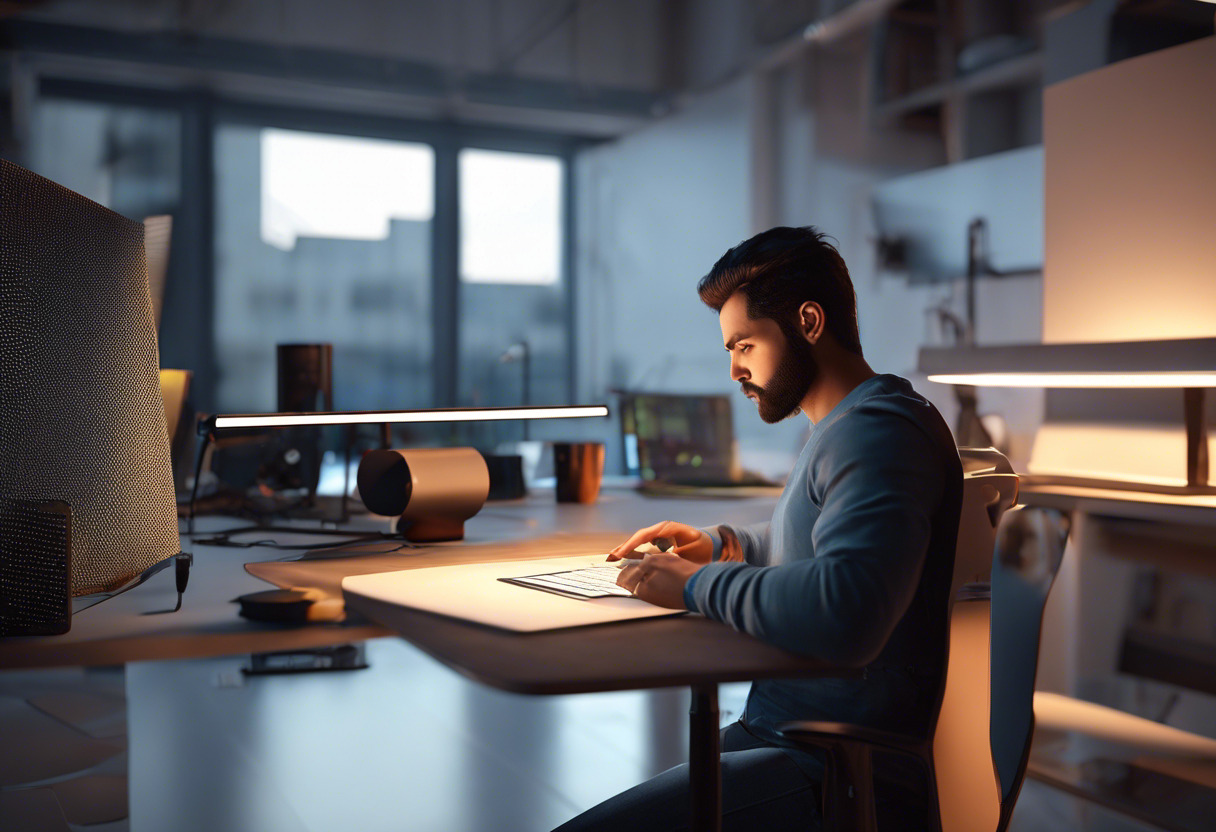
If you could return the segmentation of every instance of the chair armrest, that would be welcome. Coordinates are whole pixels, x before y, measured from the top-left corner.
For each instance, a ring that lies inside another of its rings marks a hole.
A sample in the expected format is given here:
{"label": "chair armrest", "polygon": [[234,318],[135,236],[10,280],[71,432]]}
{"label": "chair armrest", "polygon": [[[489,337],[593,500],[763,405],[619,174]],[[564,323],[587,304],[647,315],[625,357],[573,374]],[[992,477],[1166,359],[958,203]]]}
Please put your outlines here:
{"label": "chair armrest", "polygon": [[901,734],[849,723],[814,721],[796,721],[783,723],[777,726],[779,733],[784,737],[795,742],[804,743],[822,747],[842,743],[868,745],[882,750],[897,752],[924,759],[927,752],[927,743],[925,739],[906,734]]}

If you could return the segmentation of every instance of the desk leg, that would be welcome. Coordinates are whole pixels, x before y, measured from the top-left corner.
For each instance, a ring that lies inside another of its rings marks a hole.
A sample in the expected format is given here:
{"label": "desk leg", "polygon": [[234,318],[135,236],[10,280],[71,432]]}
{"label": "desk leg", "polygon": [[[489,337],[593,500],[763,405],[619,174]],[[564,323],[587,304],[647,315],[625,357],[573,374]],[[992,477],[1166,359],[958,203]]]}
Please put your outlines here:
{"label": "desk leg", "polygon": [[691,793],[692,829],[696,832],[720,832],[722,812],[718,695],[717,683],[693,684],[690,713],[690,749],[689,766]]}

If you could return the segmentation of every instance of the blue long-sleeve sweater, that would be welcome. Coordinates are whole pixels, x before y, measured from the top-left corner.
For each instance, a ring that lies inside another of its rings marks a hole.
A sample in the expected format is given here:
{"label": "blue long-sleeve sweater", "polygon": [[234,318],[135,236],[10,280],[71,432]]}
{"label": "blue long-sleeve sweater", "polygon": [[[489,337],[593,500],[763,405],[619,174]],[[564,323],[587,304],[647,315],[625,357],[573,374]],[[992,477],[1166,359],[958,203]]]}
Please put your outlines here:
{"label": "blue long-sleeve sweater", "polygon": [[[784,648],[865,672],[862,677],[754,681],[743,720],[753,734],[775,744],[789,746],[775,731],[781,721],[810,719],[859,723],[889,730],[923,730],[928,725],[944,667],[947,604],[961,500],[961,467],[954,441],[939,413],[902,378],[880,374],[862,383],[815,425],[767,525],[727,528],[740,542],[745,562],[720,562],[721,532],[707,528],[714,541],[714,561],[694,573],[683,592],[688,608]],[[818,759],[795,754],[803,767],[818,773]]]}

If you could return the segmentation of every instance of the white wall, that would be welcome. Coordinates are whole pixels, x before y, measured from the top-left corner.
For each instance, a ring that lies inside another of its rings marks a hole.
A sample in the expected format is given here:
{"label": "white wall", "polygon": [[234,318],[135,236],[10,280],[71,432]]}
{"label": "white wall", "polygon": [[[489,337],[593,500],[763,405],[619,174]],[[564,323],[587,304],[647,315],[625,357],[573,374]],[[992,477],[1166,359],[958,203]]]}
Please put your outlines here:
{"label": "white wall", "polygon": [[1044,311],[1044,339],[1049,342],[1122,341],[1216,336],[1216,259],[1213,254],[1213,213],[1216,209],[1216,112],[1212,90],[1216,82],[1216,38],[1208,38],[1122,62],[1050,87],[1045,91],[1046,205],[1050,223],[1047,239],[1048,267]]}
{"label": "white wall", "polygon": [[[599,401],[612,389],[653,390],[682,393],[734,393],[716,315],[699,301],[695,284],[727,249],[750,236],[750,80],[742,79],[694,101],[677,114],[625,138],[582,153],[575,166],[578,191],[576,242],[578,400]],[[775,470],[792,462],[799,434],[808,424],[801,417],[774,428],[761,422],[748,401],[738,395],[735,410],[736,432],[745,453],[744,465]],[[608,452],[609,470],[619,470],[619,449],[614,443]]]}
{"label": "white wall", "polygon": [[[916,372],[917,350],[937,337],[927,309],[946,302],[962,315],[961,280],[956,270],[934,284],[909,282],[907,275],[881,273],[876,264],[876,194],[894,189],[906,207],[966,217],[998,213],[993,204],[1032,205],[1013,231],[997,217],[993,225],[994,263],[1006,267],[1042,262],[1041,151],[1033,149],[951,168],[916,172],[940,160],[940,148],[922,136],[874,133],[865,120],[865,86],[860,81],[865,51],[860,45],[810,57],[767,79],[749,75],[692,102],[685,110],[634,134],[583,153],[575,166],[578,191],[576,245],[579,401],[602,401],[613,388],[734,393],[715,315],[699,303],[694,284],[728,248],[759,230],[752,223],[816,226],[833,236],[849,268],[857,291],[861,337],[867,358],[876,371],[906,376],[952,423],[956,410],[951,390],[928,382]],[[1041,280],[982,281],[978,289],[979,328],[997,342],[1035,342],[1041,333]],[[746,466],[776,475],[787,471],[810,425],[800,416],[773,427],[762,422],[749,402],[737,396],[734,423]],[[981,412],[1003,412],[1011,421],[1011,455],[1016,466],[1024,466],[1043,410],[1040,392],[990,390],[981,392]],[[959,220],[956,232],[959,259],[966,248],[966,220]],[[619,448],[610,443],[609,470],[619,470]],[[951,244],[935,237],[925,243],[944,252]],[[596,429],[615,442],[616,427]]]}
{"label": "white wall", "polygon": [[[785,225],[813,224],[833,235],[850,271],[857,294],[861,340],[868,361],[876,371],[904,376],[937,407],[952,425],[957,411],[951,388],[929,382],[915,370],[920,346],[941,344],[940,334],[929,309],[944,305],[962,317],[967,222],[976,215],[989,217],[993,264],[1004,269],[1042,263],[1042,149],[1031,148],[944,167],[941,143],[933,136],[875,127],[869,115],[866,57],[869,51],[864,37],[813,53],[802,65],[792,65],[778,81],[776,143],[781,167],[774,219]],[[1041,332],[1041,278],[981,279],[977,287],[977,327],[983,343],[1036,342]],[[980,413],[1000,413],[1009,421],[1009,455],[1019,469],[1026,464],[1043,409],[1041,391],[980,390]],[[879,269],[875,243],[881,233],[905,235],[938,265],[931,282]],[[892,223],[889,208],[898,204],[900,222]]]}

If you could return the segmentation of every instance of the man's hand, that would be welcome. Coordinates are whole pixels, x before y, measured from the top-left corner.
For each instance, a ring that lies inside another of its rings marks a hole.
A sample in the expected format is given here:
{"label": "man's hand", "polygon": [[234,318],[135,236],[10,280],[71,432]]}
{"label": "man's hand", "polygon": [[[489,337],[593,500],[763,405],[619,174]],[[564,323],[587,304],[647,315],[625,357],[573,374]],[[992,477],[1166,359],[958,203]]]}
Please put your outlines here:
{"label": "man's hand", "polygon": [[702,567],[671,552],[648,554],[640,559],[631,559],[630,564],[622,567],[616,584],[630,591],[643,600],[659,606],[682,610],[687,609],[683,595],[685,585],[692,574]]}
{"label": "man's hand", "polygon": [[712,558],[713,544],[708,534],[686,524],[668,521],[636,531],[627,541],[611,550],[606,560],[612,561],[631,556],[638,546],[651,542],[658,538],[668,538],[674,541],[674,547],[669,551],[689,562],[699,565],[709,563]]}

